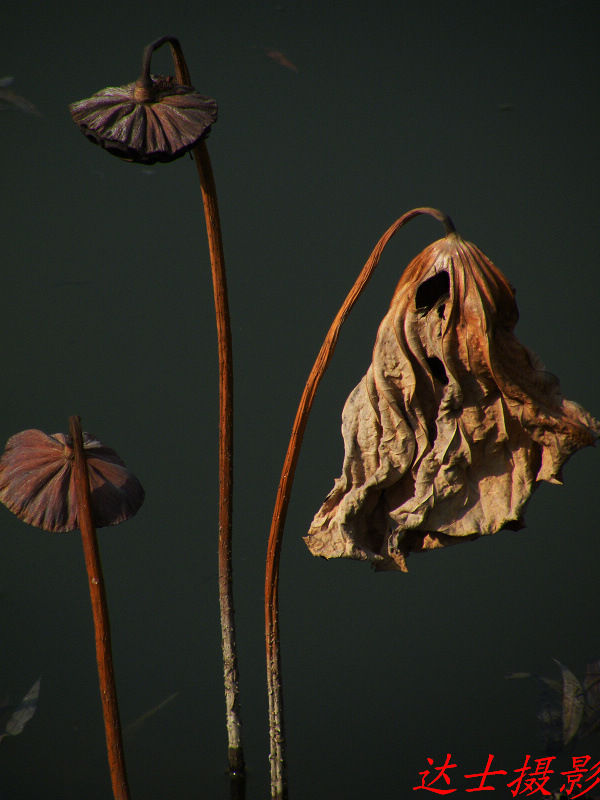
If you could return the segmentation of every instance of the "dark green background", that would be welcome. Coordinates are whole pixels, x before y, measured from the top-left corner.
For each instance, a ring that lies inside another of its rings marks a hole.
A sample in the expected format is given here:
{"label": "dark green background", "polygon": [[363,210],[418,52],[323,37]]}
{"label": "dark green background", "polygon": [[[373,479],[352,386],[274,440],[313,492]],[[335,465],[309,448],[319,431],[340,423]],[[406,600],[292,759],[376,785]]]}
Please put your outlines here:
{"label": "dark green background", "polygon": [[[135,520],[100,533],[123,723],[131,722],[175,691],[178,698],[125,740],[132,799],[228,797],[216,573],[217,499],[217,358],[211,279],[197,176],[189,159],[148,168],[126,165],[87,143],[69,118],[68,103],[137,78],[144,45],[165,33],[180,37],[195,87],[219,101],[220,115],[208,142],[220,198],[234,338],[236,410],[234,570],[249,800],[268,796],[268,741],[262,606],[266,542],[279,475],[300,393],[329,324],[380,234],[402,213],[421,204],[439,207],[501,268],[516,287],[521,317],[516,333],[560,378],[565,394],[599,415],[598,222],[598,2],[570,0],[438,0],[363,2],[242,2],[48,3],[11,0],[1,5],[0,76],[14,75],[13,89],[36,104],[43,116],[0,111],[0,388],[0,441],[25,428],[65,432],[70,413],[119,453],[144,484],[148,498]],[[587,662],[600,656],[598,608],[598,453],[590,448],[576,455],[565,471],[565,486],[541,486],[530,504],[525,530],[410,558],[410,574],[374,574],[365,564],[314,560],[301,539],[342,467],[341,412],[346,397],[367,369],[374,338],[402,270],[411,258],[443,232],[439,223],[421,217],[397,236],[345,328],[315,404],[299,463],[282,552],[281,600],[283,661],[291,798],[405,800],[430,756],[440,765],[449,751],[460,775],[483,771],[489,752],[510,773],[541,753],[535,684],[503,679],[514,670],[558,676],[555,657],[581,675]],[[88,591],[79,535],[37,532],[0,508],[0,695],[19,700],[41,673],[39,710],[21,735],[0,745],[1,800],[104,800],[110,797]],[[297,74],[266,57],[265,48],[280,50],[299,67]],[[152,60],[155,72],[172,72],[166,47]],[[572,750],[600,759],[599,741],[588,741]]]}

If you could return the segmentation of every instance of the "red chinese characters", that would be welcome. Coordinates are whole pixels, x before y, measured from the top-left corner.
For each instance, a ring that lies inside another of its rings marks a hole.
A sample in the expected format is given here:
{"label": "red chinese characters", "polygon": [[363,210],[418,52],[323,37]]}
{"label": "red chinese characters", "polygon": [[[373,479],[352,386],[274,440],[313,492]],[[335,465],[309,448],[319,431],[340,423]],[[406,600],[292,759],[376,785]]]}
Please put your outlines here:
{"label": "red chinese characters", "polygon": [[517,770],[513,770],[520,776],[507,785],[514,797],[520,794],[524,794],[531,795],[538,791],[545,796],[550,796],[551,792],[545,788],[550,776],[554,771],[550,769],[550,763],[556,758],[555,756],[542,758],[534,760],[537,766],[532,772],[529,766],[530,755],[526,755],[524,766]]}
{"label": "red chinese characters", "polygon": [[[574,800],[592,789],[600,783],[600,760],[589,769],[585,766],[592,758],[588,755],[585,756],[572,756],[572,762],[573,766],[572,770],[561,772],[560,774],[566,776],[565,783],[561,786],[560,791],[565,793]],[[581,781],[588,782],[593,780],[594,782],[584,788]],[[572,794],[576,788],[581,790],[576,794]],[[587,777],[583,777],[586,772],[590,773]]]}
{"label": "red chinese characters", "polygon": [[465,779],[481,777],[481,780],[479,786],[466,789],[466,792],[470,792],[488,790],[494,790],[495,787],[486,783],[488,776],[501,774],[506,775],[506,771],[502,770],[492,771],[490,769],[494,756],[490,753],[484,772],[482,773],[465,775]]}
{"label": "red chinese characters", "polygon": [[[558,792],[563,793],[571,800],[591,797],[588,793],[600,784],[600,760],[588,767],[592,759],[590,755],[580,756],[572,756],[572,769],[557,773],[563,777],[563,782],[559,789],[552,789],[548,784],[556,773],[551,767],[557,756],[549,756],[531,760],[531,756],[526,754],[523,766],[513,771],[517,776],[514,780],[504,784],[514,797],[520,795],[546,797],[555,796]],[[411,788],[415,790],[422,790],[441,795],[446,795],[457,791],[456,787],[451,786],[451,777],[447,771],[457,768],[457,764],[451,762],[452,754],[448,753],[443,764],[439,766],[434,766],[434,758],[426,757],[430,768],[420,772],[421,784]],[[468,781],[479,779],[478,784],[470,786],[463,791],[467,793],[482,791],[493,791],[500,787],[491,780],[492,776],[508,775],[507,771],[500,769],[492,770],[494,755],[490,753],[484,770],[479,773],[463,774],[464,779]],[[554,781],[558,785],[558,777]]]}
{"label": "red chinese characters", "polygon": [[[432,785],[442,778],[446,785],[450,786],[450,778],[447,774],[447,770],[458,766],[450,763],[451,755],[447,754],[446,759],[442,767],[433,767],[438,774],[427,784],[425,782],[431,771],[429,770],[419,773],[422,777],[422,785],[413,787],[413,791],[421,789],[442,795],[448,794],[457,790],[455,789],[443,789]],[[433,766],[433,759],[428,757],[427,760],[430,766]]]}

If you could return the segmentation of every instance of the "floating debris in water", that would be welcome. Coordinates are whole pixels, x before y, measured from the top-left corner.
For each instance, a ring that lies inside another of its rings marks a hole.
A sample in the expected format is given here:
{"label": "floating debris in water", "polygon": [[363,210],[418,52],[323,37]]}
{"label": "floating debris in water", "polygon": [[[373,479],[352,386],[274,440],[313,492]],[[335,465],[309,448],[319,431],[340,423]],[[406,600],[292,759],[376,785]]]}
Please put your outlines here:
{"label": "floating debris in water", "polygon": [[542,724],[542,736],[547,754],[558,754],[573,740],[586,737],[600,729],[600,660],[587,664],[585,677],[582,684],[570,670],[554,658],[561,670],[562,682],[527,672],[518,672],[505,676],[509,679],[533,678],[538,682],[540,693],[540,709],[538,716]]}
{"label": "floating debris in water", "polygon": [[0,742],[8,735],[15,736],[21,733],[24,727],[34,714],[37,708],[37,702],[39,697],[41,676],[33,685],[23,699],[18,707],[14,710],[7,723],[4,732],[0,734]]}
{"label": "floating debris in water", "polygon": [[37,109],[30,101],[6,88],[7,86],[11,85],[14,79],[11,75],[0,79],[0,110],[20,110],[26,113],[41,116],[40,112]]}
{"label": "floating debris in water", "polygon": [[299,71],[295,64],[285,56],[282,52],[269,48],[265,48],[266,55],[280,65],[297,73],[300,72]]}
{"label": "floating debris in water", "polygon": [[178,696],[179,692],[178,691],[173,693],[165,699],[144,713],[139,717],[124,728],[124,735],[130,735],[136,731],[152,716],[163,709],[169,704]]}

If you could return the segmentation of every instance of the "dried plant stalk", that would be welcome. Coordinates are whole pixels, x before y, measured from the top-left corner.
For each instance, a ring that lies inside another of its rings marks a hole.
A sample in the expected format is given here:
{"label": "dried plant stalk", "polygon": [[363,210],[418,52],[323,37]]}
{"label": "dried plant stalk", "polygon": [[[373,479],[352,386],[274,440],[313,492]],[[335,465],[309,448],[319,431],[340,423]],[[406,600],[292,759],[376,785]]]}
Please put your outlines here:
{"label": "dried plant stalk", "polygon": [[107,749],[113,792],[115,800],[129,800],[129,791],[126,772],[112,656],[109,617],[95,527],[92,519],[89,480],[80,421],[79,416],[73,416],[69,419],[70,431],[74,453],[74,481],[77,509],[77,519],[81,531],[93,613],[95,633],[97,663],[107,745]]}
{"label": "dried plant stalk", "polygon": [[220,487],[219,510],[219,581],[223,655],[230,772],[241,776],[245,770],[241,725],[239,695],[239,681],[235,632],[232,566],[232,508],[233,486],[233,382],[231,332],[221,235],[215,186],[206,144],[202,140],[193,150],[202,189],[213,272],[213,283],[218,333],[220,374],[220,418],[219,463]]}
{"label": "dried plant stalk", "polygon": [[[235,631],[232,566],[233,451],[233,391],[232,342],[225,265],[216,188],[206,142],[202,139],[192,150],[200,179],[211,263],[218,339],[219,375],[219,410],[220,428],[219,451],[219,587],[228,745],[229,767],[231,775],[241,777],[246,773],[242,737],[239,695],[239,680]],[[190,84],[190,77],[178,39],[169,39],[176,70],[176,78],[179,83]]]}
{"label": "dried plant stalk", "polygon": [[[241,779],[244,773],[244,759],[242,743],[233,601],[231,543],[232,530],[233,426],[233,380],[231,334],[223,252],[216,189],[205,139],[217,117],[217,105],[215,101],[196,92],[193,87],[180,43],[174,36],[164,36],[149,44],[144,51],[141,77],[134,83],[104,90],[87,99],[70,105],[71,113],[77,125],[90,140],[122,159],[148,164],[175,160],[189,151],[193,152],[201,184],[212,271],[218,337],[220,402],[219,486],[219,582],[230,774]],[[149,74],[153,51],[169,43],[176,71],[175,78]]]}
{"label": "dried plant stalk", "polygon": [[[163,36],[147,46],[144,51],[141,76],[137,81],[120,87],[104,89],[86,100],[71,104],[71,113],[77,125],[90,140],[122,159],[147,164],[172,161],[190,151],[194,154],[202,191],[214,290],[219,356],[219,586],[230,774],[241,781],[244,771],[244,755],[242,743],[233,599],[231,545],[233,489],[233,380],[231,331],[217,193],[205,140],[217,118],[217,104],[212,98],[201,95],[194,89],[179,40],[172,36]],[[169,43],[175,66],[175,78],[149,74],[153,51]]]}
{"label": "dried plant stalk", "polygon": [[451,220],[439,211],[429,208],[419,208],[406,213],[391,226],[381,238],[365,265],[330,327],[307,381],[297,412],[280,479],[269,537],[265,581],[265,618],[270,737],[271,793],[273,800],[282,800],[287,797],[287,778],[280,647],[279,616],[279,570],[282,539],[295,471],[305,429],[318,386],[333,355],[342,325],[367,284],[389,239],[406,223],[420,214],[428,214],[441,221],[448,233],[454,230]]}

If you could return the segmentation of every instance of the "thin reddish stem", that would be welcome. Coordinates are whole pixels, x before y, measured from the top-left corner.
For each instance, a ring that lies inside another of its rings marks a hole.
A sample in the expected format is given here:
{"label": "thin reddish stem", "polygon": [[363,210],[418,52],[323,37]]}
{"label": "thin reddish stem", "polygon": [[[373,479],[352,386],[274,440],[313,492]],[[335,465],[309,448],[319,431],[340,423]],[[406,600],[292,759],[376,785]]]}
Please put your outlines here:
{"label": "thin reddish stem", "polygon": [[80,419],[77,415],[69,418],[70,434],[73,442],[74,462],[74,480],[77,508],[77,516],[81,532],[91,599],[95,630],[96,655],[106,737],[108,758],[113,791],[115,800],[130,800],[126,773],[112,656],[109,618],[101,564],[95,528],[91,512],[90,489],[86,459],[84,452]]}
{"label": "thin reddish stem", "polygon": [[[232,567],[233,450],[233,389],[232,342],[225,265],[216,188],[206,143],[202,140],[192,149],[201,185],[212,273],[218,342],[219,374],[219,426],[220,430],[219,449],[219,586],[228,740],[229,769],[232,775],[243,776],[245,772],[244,754],[242,740],[239,695],[239,681],[235,632]],[[191,79],[179,42],[169,38],[176,71],[176,81],[190,86]]]}
{"label": "thin reddish stem", "polygon": [[420,214],[429,214],[443,223],[447,234],[454,232],[453,222],[443,213],[431,208],[417,208],[403,215],[386,231],[377,244],[337,314],[328,332],[307,380],[297,412],[280,479],[272,520],[268,545],[265,582],[265,624],[270,726],[271,796],[274,800],[285,800],[287,796],[287,777],[286,773],[279,619],[279,570],[282,539],[295,471],[305,429],[318,386],[333,355],[342,325],[367,284],[390,238],[409,221]]}

